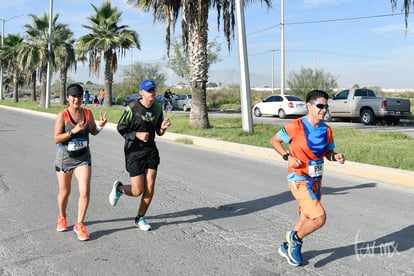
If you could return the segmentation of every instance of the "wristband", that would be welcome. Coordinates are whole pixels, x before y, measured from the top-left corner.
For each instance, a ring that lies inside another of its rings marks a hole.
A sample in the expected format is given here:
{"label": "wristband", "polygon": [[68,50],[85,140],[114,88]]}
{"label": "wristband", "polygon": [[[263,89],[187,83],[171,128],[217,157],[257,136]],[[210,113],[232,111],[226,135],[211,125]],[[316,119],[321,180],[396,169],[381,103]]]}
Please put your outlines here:
{"label": "wristband", "polygon": [[72,130],[71,130],[67,133],[71,136],[69,137],[73,137],[74,136],[74,132],[73,134]]}
{"label": "wristband", "polygon": [[104,127],[102,127],[97,124],[96,125],[96,129],[99,133]]}

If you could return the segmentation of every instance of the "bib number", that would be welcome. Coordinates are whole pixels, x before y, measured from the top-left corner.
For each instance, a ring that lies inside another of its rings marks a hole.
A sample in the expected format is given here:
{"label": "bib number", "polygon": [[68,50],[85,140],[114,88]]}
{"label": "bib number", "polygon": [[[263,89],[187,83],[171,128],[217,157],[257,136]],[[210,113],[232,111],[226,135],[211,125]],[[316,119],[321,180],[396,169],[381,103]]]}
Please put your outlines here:
{"label": "bib number", "polygon": [[310,160],[308,163],[308,169],[309,169],[308,173],[310,177],[318,177],[323,175],[323,170],[324,164],[323,160]]}
{"label": "bib number", "polygon": [[68,143],[68,151],[76,151],[81,150],[87,147],[88,146],[88,142],[87,142],[86,138],[72,138]]}
{"label": "bib number", "polygon": [[86,153],[87,152],[88,142],[86,138],[72,138],[72,139],[68,141],[68,152],[70,157],[77,157],[82,155]]}

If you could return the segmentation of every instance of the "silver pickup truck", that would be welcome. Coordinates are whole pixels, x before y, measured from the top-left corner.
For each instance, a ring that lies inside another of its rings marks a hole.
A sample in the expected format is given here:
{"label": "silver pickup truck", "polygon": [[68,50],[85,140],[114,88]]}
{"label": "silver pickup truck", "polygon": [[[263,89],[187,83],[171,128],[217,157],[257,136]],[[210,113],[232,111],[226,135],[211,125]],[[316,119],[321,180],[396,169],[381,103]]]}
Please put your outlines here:
{"label": "silver pickup truck", "polygon": [[329,109],[325,117],[325,121],[330,121],[334,118],[338,118],[359,119],[364,125],[371,125],[383,120],[385,123],[397,125],[401,119],[407,119],[411,114],[410,103],[409,99],[389,98],[376,97],[375,92],[366,88],[360,88],[358,89],[350,89],[339,92],[328,100]]}

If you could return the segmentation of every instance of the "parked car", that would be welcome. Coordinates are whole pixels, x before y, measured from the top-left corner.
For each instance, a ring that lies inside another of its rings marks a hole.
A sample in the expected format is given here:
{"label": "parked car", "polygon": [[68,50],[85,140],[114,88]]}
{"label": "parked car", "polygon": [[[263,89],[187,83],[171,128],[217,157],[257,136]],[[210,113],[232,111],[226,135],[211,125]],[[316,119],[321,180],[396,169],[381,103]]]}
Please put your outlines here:
{"label": "parked car", "polygon": [[164,104],[165,101],[164,96],[165,95],[161,94],[156,96],[154,101],[157,103],[162,104]]}
{"label": "parked car", "polygon": [[131,102],[137,101],[141,96],[140,94],[132,94],[124,98],[123,102],[123,106],[126,106]]}
{"label": "parked car", "polygon": [[302,116],[307,114],[307,110],[305,101],[300,98],[296,96],[290,95],[271,95],[265,99],[261,102],[257,103],[253,106],[253,112],[256,117],[261,117],[259,116],[266,115],[277,116],[282,119],[286,118],[288,116]]}
{"label": "parked car", "polygon": [[383,120],[388,124],[398,125],[401,119],[407,119],[411,114],[411,108],[409,99],[377,97],[373,90],[366,88],[360,88],[356,89],[349,89],[341,91],[328,100],[329,108],[324,120],[329,121],[335,118],[357,119],[366,125],[372,125],[379,121]]}
{"label": "parked car", "polygon": [[187,111],[191,109],[192,94],[183,94],[181,95],[176,95],[172,102],[174,109],[179,109],[185,111]]}
{"label": "parked car", "polygon": [[156,96],[154,101],[157,103],[161,104],[163,108],[163,111],[166,111],[171,112],[174,108],[172,104],[171,103],[167,106],[165,106],[166,103],[165,98],[163,94],[161,94]]}

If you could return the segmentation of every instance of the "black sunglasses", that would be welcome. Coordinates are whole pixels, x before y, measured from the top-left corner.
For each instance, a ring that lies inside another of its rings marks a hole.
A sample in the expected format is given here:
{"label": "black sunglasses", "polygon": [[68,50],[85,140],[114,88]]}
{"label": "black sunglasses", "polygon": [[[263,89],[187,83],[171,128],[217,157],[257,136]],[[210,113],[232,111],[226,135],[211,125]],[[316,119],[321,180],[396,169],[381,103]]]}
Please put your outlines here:
{"label": "black sunglasses", "polygon": [[311,102],[311,104],[315,106],[319,109],[326,109],[326,111],[329,107],[329,105],[327,104],[323,104],[316,102]]}

